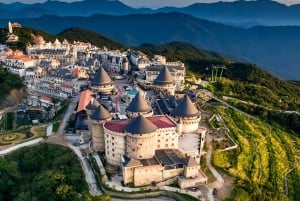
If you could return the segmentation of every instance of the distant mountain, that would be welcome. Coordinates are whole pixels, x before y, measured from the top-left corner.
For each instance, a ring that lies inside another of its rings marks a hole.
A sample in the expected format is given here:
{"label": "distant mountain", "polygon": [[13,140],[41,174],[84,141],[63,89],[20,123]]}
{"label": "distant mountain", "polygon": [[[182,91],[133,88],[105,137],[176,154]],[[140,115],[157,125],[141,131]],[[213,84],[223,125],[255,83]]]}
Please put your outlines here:
{"label": "distant mountain", "polygon": [[55,1],[49,0],[43,3],[28,4],[16,3],[8,4],[0,3],[0,18],[14,19],[19,18],[33,18],[40,17],[45,15],[68,16],[89,16],[95,14],[123,15],[127,14],[142,13],[148,13],[153,11],[146,8],[136,9],[128,6],[119,1],[115,0],[86,0],[69,3],[60,1]]}
{"label": "distant mountain", "polygon": [[[295,26],[273,27],[255,27],[248,29],[233,27],[205,20],[202,20],[188,15],[177,13],[170,13],[166,14],[161,13],[147,15],[139,14],[120,16],[98,15],[94,15],[90,17],[68,17],[46,16],[34,19],[17,19],[24,26],[28,26],[54,34],[56,34],[70,27],[80,27],[91,30],[109,37],[127,46],[136,46],[145,43],[161,44],[173,41],[181,41],[190,43],[196,46],[210,51],[214,51],[241,61],[255,63],[281,78],[288,79],[300,80],[300,59],[299,55],[300,49],[300,27]],[[4,27],[7,23],[7,19],[0,19],[0,24]]]}
{"label": "distant mountain", "polygon": [[165,7],[154,10],[147,8],[136,9],[126,5],[119,1],[115,0],[84,0],[70,3],[49,0],[43,3],[28,4],[18,3],[7,4],[0,3],[0,18],[4,19],[31,18],[40,17],[44,15],[69,16],[89,16],[97,14],[117,15],[138,14],[147,14],[165,12],[178,12],[194,16],[195,17],[242,27],[250,27],[260,25],[272,26],[295,25],[300,25],[300,4],[290,6],[269,0],[246,1],[242,0],[231,2],[203,3],[198,3],[185,7],[180,8],[174,7]]}
{"label": "distant mountain", "polygon": [[227,24],[232,25],[236,25],[240,26],[249,27],[257,25],[275,26],[288,25],[300,25],[300,5],[296,5],[288,6],[275,1],[268,0],[264,0],[248,1],[241,0],[239,1],[229,2],[203,3],[199,3],[193,4],[189,6],[180,8],[174,7],[167,7],[161,8],[155,11],[162,12],[178,12],[188,14],[199,18],[206,19]]}
{"label": "distant mountain", "polygon": [[126,47],[119,43],[109,38],[95,32],[84,29],[78,27],[74,27],[65,30],[58,34],[57,36],[62,39],[66,39],[70,42],[76,41],[89,42],[92,44],[97,46],[98,47],[102,47],[104,46],[110,49],[126,49]]}

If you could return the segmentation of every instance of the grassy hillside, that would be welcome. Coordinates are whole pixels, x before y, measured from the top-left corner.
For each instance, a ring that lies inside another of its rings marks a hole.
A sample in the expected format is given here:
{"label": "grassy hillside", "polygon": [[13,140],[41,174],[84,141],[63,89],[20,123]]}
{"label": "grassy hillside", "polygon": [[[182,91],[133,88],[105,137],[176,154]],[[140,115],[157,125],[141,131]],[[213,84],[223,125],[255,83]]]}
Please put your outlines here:
{"label": "grassy hillside", "polygon": [[216,150],[213,154],[213,164],[232,176],[236,178],[235,186],[231,196],[225,200],[241,200],[245,201],[249,200],[281,200],[300,200],[300,166],[289,173],[287,177],[288,196],[285,196],[286,191],[285,184],[285,177],[286,173],[300,163],[300,155],[299,151],[300,143],[300,138],[293,135],[293,132],[289,132],[279,127],[269,125],[259,120],[251,119],[239,113],[235,112],[230,109],[222,109],[217,110],[221,115],[230,130],[230,135],[238,145],[237,149],[231,151],[223,152]]}
{"label": "grassy hillside", "polygon": [[[244,63],[239,63],[225,57],[196,48],[190,44],[179,42],[175,42],[162,45],[155,45],[145,44],[137,48],[148,54],[161,54],[166,56],[168,60],[175,61],[179,60],[183,61],[186,65],[189,75],[197,76],[207,80],[211,80],[212,68],[213,65],[225,66],[227,68],[223,71],[222,78],[218,78],[216,82],[208,85],[209,89],[221,98],[224,96],[229,96],[236,99],[249,102],[250,104],[245,104],[242,102],[237,102],[229,101],[233,104],[251,114],[259,116],[260,118],[273,124],[279,124],[300,134],[300,115],[285,113],[281,111],[300,111],[300,87],[299,82],[293,82],[285,81],[275,77],[269,73],[255,65]],[[250,105],[251,103],[261,106],[261,107]],[[220,76],[220,70],[217,75]]]}

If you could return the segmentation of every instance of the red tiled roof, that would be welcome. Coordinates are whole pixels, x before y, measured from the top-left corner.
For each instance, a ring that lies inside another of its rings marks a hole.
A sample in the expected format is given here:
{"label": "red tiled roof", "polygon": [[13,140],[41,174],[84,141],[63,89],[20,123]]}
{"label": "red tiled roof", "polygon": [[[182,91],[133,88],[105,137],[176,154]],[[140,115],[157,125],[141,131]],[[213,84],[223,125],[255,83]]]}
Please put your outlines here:
{"label": "red tiled roof", "polygon": [[[145,117],[149,120],[155,125],[156,125],[158,129],[163,128],[176,127],[176,124],[167,116],[155,116],[151,117]],[[125,119],[127,120],[112,121],[104,123],[104,127],[109,130],[116,132],[124,133],[125,131],[125,126],[131,122],[133,120],[129,119]]]}
{"label": "red tiled roof", "polygon": [[39,99],[42,101],[52,102],[52,98],[47,96],[41,96]]}
{"label": "red tiled roof", "polygon": [[62,88],[66,88],[71,89],[74,88],[70,85],[66,84],[62,84],[61,87]]}
{"label": "red tiled roof", "polygon": [[14,55],[6,57],[9,59],[21,60],[25,62],[28,61],[32,61],[32,59],[25,55]]}
{"label": "red tiled roof", "polygon": [[90,96],[94,93],[90,90],[88,89],[86,90],[82,92],[81,91],[80,98],[78,104],[77,112],[79,112],[87,109],[86,108],[86,107],[89,103],[92,97]]}

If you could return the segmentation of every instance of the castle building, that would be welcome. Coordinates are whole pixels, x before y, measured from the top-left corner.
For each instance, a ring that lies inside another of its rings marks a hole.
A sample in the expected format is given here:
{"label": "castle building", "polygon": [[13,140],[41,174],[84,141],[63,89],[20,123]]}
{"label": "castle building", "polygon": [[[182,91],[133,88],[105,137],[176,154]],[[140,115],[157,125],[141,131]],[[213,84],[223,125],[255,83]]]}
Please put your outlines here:
{"label": "castle building", "polygon": [[[145,117],[140,115],[134,119],[129,119],[125,120],[115,121],[106,122],[103,126],[105,135],[106,151],[105,155],[108,163],[115,166],[120,166],[121,156],[130,154],[128,155],[136,159],[142,159],[147,158],[153,156],[154,152],[154,148],[157,149],[171,148],[176,149],[178,148],[178,135],[176,132],[176,123],[168,116],[159,116]],[[148,148],[144,147],[151,146]]]}
{"label": "castle building", "polygon": [[[156,65],[152,65],[148,66],[145,68],[146,82],[151,83],[154,81],[162,69],[166,66],[174,78],[176,89],[180,90],[183,86],[184,85],[185,69],[184,65],[181,64],[183,63],[178,63],[178,65],[165,65],[167,64],[161,65],[162,64]],[[175,61],[174,63],[176,64]]]}
{"label": "castle building", "polygon": [[126,115],[130,118],[134,118],[138,116],[138,115],[142,115],[146,117],[152,116],[153,115],[153,111],[151,107],[148,104],[144,98],[141,92],[138,92],[134,98],[132,100],[126,109]]}
{"label": "castle building", "polygon": [[114,85],[111,79],[107,73],[104,69],[103,67],[99,67],[101,68],[96,72],[94,77],[91,82],[92,89],[97,92],[101,94],[109,94],[113,91],[114,87]]}
{"label": "castle building", "polygon": [[108,121],[112,120],[112,116],[100,103],[98,107],[91,115],[90,118],[92,123],[91,127],[92,135],[92,146],[95,151],[104,151],[105,149],[104,132],[103,128],[103,124],[107,121]]}
{"label": "castle building", "polygon": [[190,99],[188,95],[185,95],[174,110],[171,111],[171,115],[178,124],[178,132],[181,133],[188,133],[196,131],[198,129],[199,123],[201,119],[201,114],[195,106]]}
{"label": "castle building", "polygon": [[157,91],[161,91],[159,92],[165,93],[169,95],[174,95],[175,93],[175,89],[176,87],[174,78],[171,74],[167,67],[165,66],[164,66],[156,78],[153,82],[153,88]]}

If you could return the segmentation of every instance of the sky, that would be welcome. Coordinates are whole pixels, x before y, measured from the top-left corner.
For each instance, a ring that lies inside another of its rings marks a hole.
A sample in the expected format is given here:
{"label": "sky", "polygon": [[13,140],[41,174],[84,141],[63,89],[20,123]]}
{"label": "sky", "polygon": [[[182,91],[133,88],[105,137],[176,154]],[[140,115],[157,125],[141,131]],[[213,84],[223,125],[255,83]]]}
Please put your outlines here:
{"label": "sky", "polygon": [[[167,6],[173,6],[180,7],[189,5],[195,3],[199,2],[200,3],[209,3],[213,2],[220,1],[220,0],[119,0],[129,6],[137,8],[144,7],[153,8],[157,8]],[[18,1],[19,2],[31,4],[31,3],[44,2],[46,1],[44,0],[0,0],[0,2],[5,3],[10,3]],[[277,1],[288,5],[300,3],[300,0],[277,0]],[[81,1],[79,0],[57,0],[60,1],[70,2],[77,1]],[[223,1],[234,1],[232,0],[221,0]]]}

